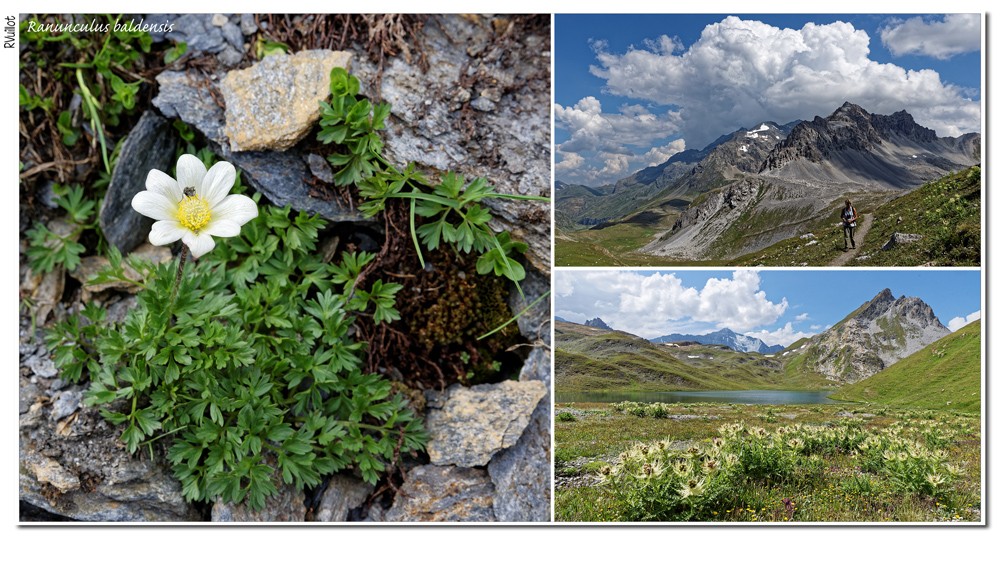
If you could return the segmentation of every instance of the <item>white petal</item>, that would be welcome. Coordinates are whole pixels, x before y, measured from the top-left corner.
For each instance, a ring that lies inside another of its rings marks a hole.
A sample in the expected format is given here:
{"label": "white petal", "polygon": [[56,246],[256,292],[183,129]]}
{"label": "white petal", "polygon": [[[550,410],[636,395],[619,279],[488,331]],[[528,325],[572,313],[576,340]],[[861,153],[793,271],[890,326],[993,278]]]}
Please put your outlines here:
{"label": "white petal", "polygon": [[148,190],[163,195],[172,200],[179,201],[182,199],[183,193],[175,180],[167,174],[159,170],[153,169],[149,171],[145,185]]}
{"label": "white petal", "polygon": [[212,219],[231,221],[238,225],[242,225],[254,218],[258,216],[258,209],[256,203],[249,197],[239,194],[233,194],[226,197],[211,209]]}
{"label": "white petal", "polygon": [[215,243],[211,236],[204,232],[197,234],[190,231],[185,231],[182,239],[185,245],[187,245],[193,257],[198,258],[211,250],[215,247]]}
{"label": "white petal", "polygon": [[169,221],[163,220],[154,223],[149,235],[149,240],[151,244],[158,246],[162,246],[170,244],[182,238],[188,230],[181,227],[177,221]]}
{"label": "white petal", "polygon": [[199,195],[207,201],[210,206],[213,206],[224,199],[232,188],[236,179],[236,172],[233,165],[224,161],[219,161],[207,172],[200,185]]}
{"label": "white petal", "polygon": [[147,190],[138,193],[134,196],[131,203],[133,208],[141,214],[156,220],[163,220],[172,221],[176,220],[178,209],[177,201],[169,200],[165,195]]}
{"label": "white petal", "polygon": [[193,155],[189,154],[184,154],[179,159],[176,168],[177,182],[182,192],[185,188],[190,187],[198,188],[201,184],[206,174],[206,168],[200,159]]}
{"label": "white petal", "polygon": [[230,220],[218,220],[213,218],[212,222],[200,232],[213,236],[220,237],[230,237],[237,236],[240,232],[240,225],[237,223]]}

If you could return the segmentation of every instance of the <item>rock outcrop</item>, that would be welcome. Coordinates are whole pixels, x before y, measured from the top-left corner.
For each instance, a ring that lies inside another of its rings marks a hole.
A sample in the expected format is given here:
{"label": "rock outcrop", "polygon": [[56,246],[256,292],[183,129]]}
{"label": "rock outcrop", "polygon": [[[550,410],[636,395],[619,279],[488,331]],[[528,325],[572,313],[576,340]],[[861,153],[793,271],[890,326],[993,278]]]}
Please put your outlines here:
{"label": "rock outcrop", "polygon": [[799,349],[805,356],[805,364],[831,380],[843,383],[851,383],[865,379],[947,335],[951,332],[940,322],[931,308],[919,298],[902,296],[895,299],[889,289],[885,289],[842,321],[830,329],[814,337]]}
{"label": "rock outcrop", "polygon": [[585,321],[584,325],[590,327],[597,328],[610,331],[614,329],[599,317],[595,317],[595,318]]}

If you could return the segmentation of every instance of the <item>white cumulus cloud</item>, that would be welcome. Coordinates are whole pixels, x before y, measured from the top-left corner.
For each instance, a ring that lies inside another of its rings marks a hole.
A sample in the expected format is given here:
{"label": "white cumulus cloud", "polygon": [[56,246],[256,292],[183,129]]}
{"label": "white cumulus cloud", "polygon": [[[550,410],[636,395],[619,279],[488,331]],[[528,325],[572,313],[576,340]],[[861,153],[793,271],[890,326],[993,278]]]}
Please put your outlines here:
{"label": "white cumulus cloud", "polygon": [[936,21],[917,16],[904,20],[894,19],[878,31],[883,44],[894,56],[911,55],[923,55],[944,60],[963,53],[980,51],[982,17],[978,14],[949,14]]}
{"label": "white cumulus cloud", "polygon": [[557,173],[571,174],[575,170],[584,165],[584,158],[579,154],[571,152],[562,152],[557,150],[557,154],[562,158],[554,165]]}
{"label": "white cumulus cloud", "polygon": [[684,139],[677,139],[664,146],[653,147],[641,155],[638,155],[631,160],[638,163],[644,167],[655,166],[667,161],[672,156],[686,149],[686,144]]}
{"label": "white cumulus cloud", "polygon": [[804,313],[800,314],[795,317],[795,321],[803,321],[809,319],[809,314],[807,313]]}
{"label": "white cumulus cloud", "polygon": [[771,345],[778,344],[782,346],[787,346],[802,338],[807,338],[815,335],[817,332],[807,332],[795,330],[792,325],[792,322],[787,322],[784,326],[773,331],[763,330],[748,332],[746,334],[758,338],[766,344]]}
{"label": "white cumulus cloud", "polygon": [[698,324],[710,324],[717,329],[726,328],[739,332],[771,324],[788,309],[788,300],[772,301],[760,287],[760,276],[755,270],[740,270],[733,272],[731,278],[710,278],[701,289],[684,285],[683,280],[673,273],[656,273],[645,275],[632,271],[601,270],[597,271],[557,270],[555,274],[555,314],[572,321],[580,321],[599,316],[615,328],[647,338],[655,337]]}
{"label": "white cumulus cloud", "polygon": [[948,329],[954,332],[971,323],[981,318],[981,309],[980,311],[976,311],[964,317],[959,316],[951,319],[947,325]]}
{"label": "white cumulus cloud", "polygon": [[960,87],[943,83],[938,73],[931,69],[906,69],[894,64],[880,63],[869,58],[870,35],[845,21],[819,25],[807,22],[801,29],[780,28],[765,23],[732,16],[704,28],[699,39],[685,50],[668,37],[646,44],[645,48],[633,47],[621,54],[609,52],[607,43],[593,42],[597,63],[589,71],[606,82],[605,89],[611,94],[678,108],[678,116],[683,122],[683,135],[689,148],[701,148],[719,136],[767,120],[783,122],[829,115],[847,100],[874,112],[886,114],[905,109],[911,113],[918,123],[936,130],[939,135],[951,136],[980,130],[981,102],[964,98]]}
{"label": "white cumulus cloud", "polygon": [[679,113],[654,114],[642,105],[628,104],[621,106],[618,113],[605,113],[598,98],[589,95],[571,106],[554,105],[554,114],[557,127],[568,132],[569,138],[556,146],[557,157],[556,170],[565,181],[589,183],[610,183],[623,177],[641,167],[660,164],[677,152],[684,150],[685,146],[683,139],[676,139],[663,146],[650,146],[663,141],[679,131]]}

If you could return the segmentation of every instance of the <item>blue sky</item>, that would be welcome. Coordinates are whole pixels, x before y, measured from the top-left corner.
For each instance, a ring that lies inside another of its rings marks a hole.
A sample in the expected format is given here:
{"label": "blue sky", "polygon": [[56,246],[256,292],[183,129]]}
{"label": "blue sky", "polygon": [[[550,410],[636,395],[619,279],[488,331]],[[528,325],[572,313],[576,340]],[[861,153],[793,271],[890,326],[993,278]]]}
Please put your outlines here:
{"label": "blue sky", "polygon": [[922,124],[947,137],[981,129],[979,16],[942,15],[695,15],[556,15],[555,25],[556,177],[563,181],[593,185],[611,183],[646,166],[658,164],[683,149],[699,149],[721,135],[771,119],[780,123],[828,115],[846,100],[881,114],[906,109]]}
{"label": "blue sky", "polygon": [[555,314],[570,321],[579,322],[598,316],[615,328],[647,338],[673,333],[703,334],[724,328],[759,337],[767,343],[787,345],[799,338],[820,333],[887,287],[895,297],[918,297],[930,305],[942,323],[954,329],[977,317],[981,309],[980,272],[971,270],[764,270],[691,270],[669,271],[606,270],[563,270],[555,272]]}

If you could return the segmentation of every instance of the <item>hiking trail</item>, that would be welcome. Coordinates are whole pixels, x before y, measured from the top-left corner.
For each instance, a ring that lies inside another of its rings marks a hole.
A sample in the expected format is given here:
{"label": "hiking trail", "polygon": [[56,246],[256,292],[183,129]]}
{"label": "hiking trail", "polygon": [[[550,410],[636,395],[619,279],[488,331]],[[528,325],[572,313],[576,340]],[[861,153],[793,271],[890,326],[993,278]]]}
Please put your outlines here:
{"label": "hiking trail", "polygon": [[872,224],[873,217],[870,213],[864,215],[861,219],[861,224],[856,230],[854,238],[856,244],[856,248],[849,248],[846,252],[842,252],[829,263],[829,266],[843,266],[851,259],[855,256],[862,247],[866,236]]}

